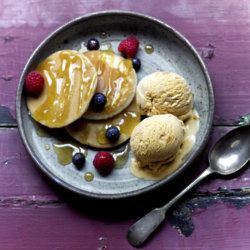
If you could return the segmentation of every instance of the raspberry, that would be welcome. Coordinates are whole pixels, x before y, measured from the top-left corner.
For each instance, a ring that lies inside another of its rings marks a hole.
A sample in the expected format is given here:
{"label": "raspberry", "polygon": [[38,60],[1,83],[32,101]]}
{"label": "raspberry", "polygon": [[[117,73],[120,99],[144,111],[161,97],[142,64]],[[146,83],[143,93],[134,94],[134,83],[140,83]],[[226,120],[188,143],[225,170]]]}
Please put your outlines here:
{"label": "raspberry", "polygon": [[136,54],[139,46],[139,41],[134,37],[130,37],[125,40],[124,40],[119,44],[118,51],[122,53],[124,57],[131,58],[135,57]]}
{"label": "raspberry", "polygon": [[105,151],[99,151],[96,155],[94,159],[93,163],[98,172],[102,175],[107,175],[111,172],[114,167],[115,162],[113,157],[109,152]]}
{"label": "raspberry", "polygon": [[25,83],[25,86],[28,92],[33,95],[37,95],[41,93],[43,89],[44,85],[44,78],[42,74],[40,72],[36,71],[32,71],[27,75]]}

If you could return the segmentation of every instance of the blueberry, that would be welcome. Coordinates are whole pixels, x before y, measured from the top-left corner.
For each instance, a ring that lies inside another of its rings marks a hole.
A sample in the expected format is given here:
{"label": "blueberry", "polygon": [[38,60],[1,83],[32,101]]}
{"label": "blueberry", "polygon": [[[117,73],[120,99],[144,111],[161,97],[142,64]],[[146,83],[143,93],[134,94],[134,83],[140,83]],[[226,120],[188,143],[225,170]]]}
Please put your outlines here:
{"label": "blueberry", "polygon": [[111,127],[107,129],[106,132],[106,137],[110,142],[114,142],[118,140],[120,135],[120,133],[117,127]]}
{"label": "blueberry", "polygon": [[105,95],[101,93],[96,93],[93,97],[91,102],[92,106],[92,107],[96,112],[101,111],[103,110],[105,105],[107,101],[107,100]]}
{"label": "blueberry", "polygon": [[136,57],[132,58],[133,69],[134,68],[137,72],[140,68],[141,66],[141,64],[140,60]]}
{"label": "blueberry", "polygon": [[93,38],[91,39],[87,42],[87,49],[90,50],[98,50],[100,46],[99,43],[100,42],[96,39]]}
{"label": "blueberry", "polygon": [[73,164],[75,165],[77,169],[81,169],[83,166],[85,162],[85,158],[84,154],[80,153],[76,153],[76,155],[75,153],[72,159]]}

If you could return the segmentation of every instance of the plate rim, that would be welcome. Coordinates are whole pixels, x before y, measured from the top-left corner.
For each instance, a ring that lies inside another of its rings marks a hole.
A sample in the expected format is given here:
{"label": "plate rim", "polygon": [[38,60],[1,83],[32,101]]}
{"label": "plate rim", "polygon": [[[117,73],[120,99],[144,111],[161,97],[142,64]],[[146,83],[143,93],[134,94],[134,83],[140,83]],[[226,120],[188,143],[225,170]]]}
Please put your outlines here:
{"label": "plate rim", "polygon": [[[180,175],[198,158],[205,147],[209,138],[210,130],[211,132],[214,113],[214,97],[213,86],[208,71],[204,62],[199,54],[187,38],[174,28],[168,24],[154,17],[133,11],[113,10],[106,10],[91,13],[75,18],[65,23],[48,35],[38,46],[33,52],[26,63],[19,80],[16,95],[16,113],[18,129],[25,148],[41,172],[53,182],[57,184],[61,187],[78,195],[101,200],[111,200],[129,198],[144,194],[157,189],[170,182]],[[58,34],[80,22],[83,22],[92,18],[105,16],[109,15],[126,15],[131,16],[149,21],[161,26],[169,31],[183,43],[185,44],[193,55],[200,66],[201,69],[207,84],[208,92],[208,98],[209,107],[208,114],[208,120],[203,139],[201,142],[197,151],[191,153],[188,160],[183,163],[180,167],[167,177],[148,186],[137,190],[122,193],[112,194],[100,194],[85,191],[70,184],[62,180],[48,169],[46,167],[39,158],[33,151],[30,145],[24,130],[21,112],[21,104],[24,81],[27,74],[28,69],[33,62],[38,52],[54,37]]]}

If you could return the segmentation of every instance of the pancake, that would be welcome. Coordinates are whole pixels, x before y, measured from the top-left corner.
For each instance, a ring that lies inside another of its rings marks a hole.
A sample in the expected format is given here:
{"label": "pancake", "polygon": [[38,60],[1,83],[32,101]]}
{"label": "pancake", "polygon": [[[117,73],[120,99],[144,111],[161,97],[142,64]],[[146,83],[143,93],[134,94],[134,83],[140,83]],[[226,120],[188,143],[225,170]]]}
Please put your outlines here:
{"label": "pancake", "polygon": [[43,74],[45,81],[44,89],[40,95],[35,97],[30,95],[27,96],[27,105],[33,118],[41,124],[51,128],[58,128],[63,127],[71,123],[80,118],[87,109],[97,86],[97,73],[94,67],[87,57],[79,52],[71,50],[62,50],[51,55],[39,64],[35,70],[36,70]]}
{"label": "pancake", "polygon": [[92,109],[90,104],[88,111],[84,114],[84,118],[88,119],[97,120],[101,120],[109,118],[114,116],[118,114],[127,107],[132,101],[135,95],[136,88],[137,82],[137,77],[135,72],[133,68],[131,59],[126,59],[111,52],[103,51],[90,51],[83,54],[89,58],[89,59],[95,67],[97,72],[98,77],[98,81],[97,86],[95,93],[102,93],[107,97],[107,102],[104,108],[101,112],[97,112]]}
{"label": "pancake", "polygon": [[[89,120],[82,118],[66,127],[67,132],[76,140],[81,143],[87,145],[98,148],[110,148],[118,145],[124,142],[129,139],[134,128],[139,124],[141,120],[141,116],[137,108],[135,99],[126,109],[119,114],[109,119],[105,120],[100,120],[96,121],[92,120]],[[117,142],[111,144],[107,139],[105,135],[107,128],[112,126],[116,126],[120,131],[120,136]]]}

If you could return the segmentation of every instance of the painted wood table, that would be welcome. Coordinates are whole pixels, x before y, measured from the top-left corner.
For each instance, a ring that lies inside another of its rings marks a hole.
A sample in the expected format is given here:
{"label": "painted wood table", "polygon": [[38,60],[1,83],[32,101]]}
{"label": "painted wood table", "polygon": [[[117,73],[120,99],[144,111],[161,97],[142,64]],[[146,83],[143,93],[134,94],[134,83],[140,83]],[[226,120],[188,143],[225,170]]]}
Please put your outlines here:
{"label": "painted wood table", "polygon": [[[233,128],[250,122],[250,2],[246,0],[239,1],[229,0],[214,1],[176,0],[140,1],[120,0],[98,1],[76,0],[69,1],[29,0],[0,0],[0,7],[0,249],[133,249],[126,240],[126,232],[130,225],[152,208],[165,203],[199,174],[207,165],[207,156],[209,148],[222,135]],[[171,185],[160,190],[153,196],[125,202],[117,203],[100,202],[73,198],[55,187],[42,176],[27,153],[20,139],[15,118],[15,94],[20,75],[26,62],[33,51],[43,39],[59,26],[74,18],[88,13],[108,9],[116,9],[131,10],[147,14],[160,19],[177,29],[190,40],[205,62],[212,80],[215,94],[215,112],[211,136],[205,150],[184,178],[180,178]],[[250,249],[250,170],[247,166],[239,173],[229,178],[215,177],[204,182],[198,189],[193,191],[187,196],[169,213],[165,222],[142,249]]]}

